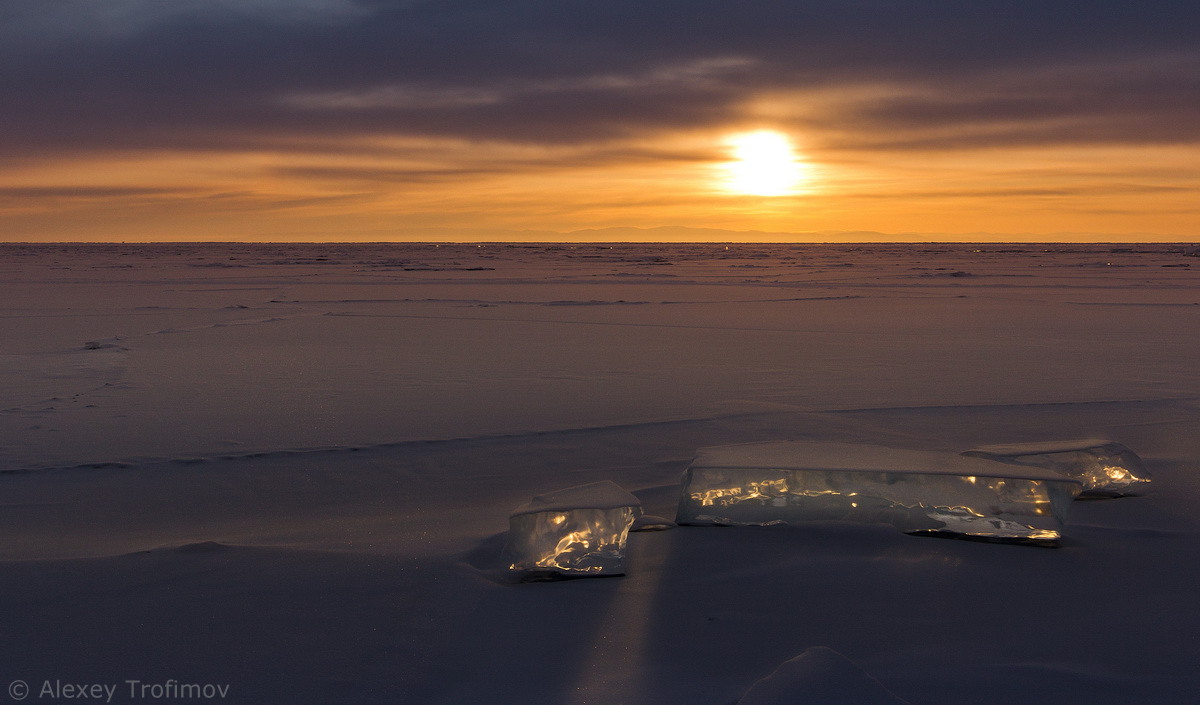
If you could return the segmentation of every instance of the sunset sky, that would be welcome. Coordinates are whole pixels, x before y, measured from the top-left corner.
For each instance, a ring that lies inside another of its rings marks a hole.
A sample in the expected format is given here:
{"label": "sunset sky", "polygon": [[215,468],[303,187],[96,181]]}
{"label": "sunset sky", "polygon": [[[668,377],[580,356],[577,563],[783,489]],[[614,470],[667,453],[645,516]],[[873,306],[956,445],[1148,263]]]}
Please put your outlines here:
{"label": "sunset sky", "polygon": [[[0,241],[552,239],[554,233],[607,228],[705,228],[712,238],[769,239],[872,239],[1055,239],[1200,240],[1200,5],[1192,1],[921,0],[559,1],[501,0],[0,0]],[[645,237],[703,239],[700,231],[658,230]],[[628,237],[632,229],[570,237]],[[738,164],[746,150],[763,154]]]}

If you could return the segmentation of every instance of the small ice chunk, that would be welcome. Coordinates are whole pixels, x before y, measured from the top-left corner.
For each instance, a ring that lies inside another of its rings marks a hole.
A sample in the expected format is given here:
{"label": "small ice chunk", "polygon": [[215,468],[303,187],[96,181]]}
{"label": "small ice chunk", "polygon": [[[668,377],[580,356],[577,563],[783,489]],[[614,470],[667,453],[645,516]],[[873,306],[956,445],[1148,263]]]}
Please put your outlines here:
{"label": "small ice chunk", "polygon": [[1082,489],[1079,482],[1054,472],[945,453],[894,449],[881,446],[806,442],[769,442],[701,448],[684,476],[677,518],[680,525],[763,525],[828,520],[890,524],[908,533],[948,535],[992,540],[1054,544],[1060,539],[1070,502]]}
{"label": "small ice chunk", "polygon": [[1083,494],[1097,496],[1120,496],[1138,494],[1151,480],[1151,475],[1145,468],[1139,456],[1122,444],[1104,438],[1038,443],[1026,443],[982,446],[964,452],[963,456],[984,458],[1005,463],[1048,469],[1078,480],[1083,484]]}
{"label": "small ice chunk", "polygon": [[641,503],[635,496],[608,480],[561,490],[537,496],[514,511],[510,517],[510,531],[504,553],[509,570],[525,573],[573,576],[594,576],[623,575],[627,536],[635,518],[641,514]]}
{"label": "small ice chunk", "polygon": [[886,688],[877,680],[852,661],[836,651],[826,647],[811,647],[792,659],[783,663],[770,675],[758,681],[737,701],[737,705],[907,705],[907,701],[901,699]]}

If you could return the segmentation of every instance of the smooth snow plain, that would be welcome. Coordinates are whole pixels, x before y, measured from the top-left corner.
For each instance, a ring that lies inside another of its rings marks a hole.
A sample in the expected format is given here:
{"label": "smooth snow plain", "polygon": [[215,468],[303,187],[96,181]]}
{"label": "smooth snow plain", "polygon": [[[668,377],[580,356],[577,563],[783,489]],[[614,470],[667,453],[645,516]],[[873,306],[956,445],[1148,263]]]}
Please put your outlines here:
{"label": "smooth snow plain", "polygon": [[[853,702],[864,697],[922,705],[1191,703],[1199,691],[1200,489],[1200,263],[1195,245],[236,244],[46,245],[0,244],[0,692],[19,678],[37,694],[44,682],[223,684],[234,703],[572,703],[687,704]],[[1074,502],[1060,549],[911,537],[882,526],[829,523],[785,527],[683,528],[629,534],[625,577],[519,584],[506,579],[501,560],[509,514],[532,497],[575,485],[611,480],[637,496],[646,514],[673,517],[682,474],[698,447],[780,440],[862,443],[957,453],[980,445],[1108,437],[1138,452],[1155,479],[1143,496]],[[112,702],[134,702],[122,685]]]}

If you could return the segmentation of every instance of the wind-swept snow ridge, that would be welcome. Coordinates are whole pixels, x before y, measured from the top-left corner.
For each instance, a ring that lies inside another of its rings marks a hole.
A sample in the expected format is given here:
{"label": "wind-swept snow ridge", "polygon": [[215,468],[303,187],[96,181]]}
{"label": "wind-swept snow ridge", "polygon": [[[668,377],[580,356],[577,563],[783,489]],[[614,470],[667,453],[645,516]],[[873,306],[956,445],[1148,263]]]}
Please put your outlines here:
{"label": "wind-swept snow ridge", "polygon": [[868,673],[845,656],[827,647],[810,647],[797,656],[781,664],[773,673],[757,681],[735,705],[908,705],[906,701],[893,694]]}

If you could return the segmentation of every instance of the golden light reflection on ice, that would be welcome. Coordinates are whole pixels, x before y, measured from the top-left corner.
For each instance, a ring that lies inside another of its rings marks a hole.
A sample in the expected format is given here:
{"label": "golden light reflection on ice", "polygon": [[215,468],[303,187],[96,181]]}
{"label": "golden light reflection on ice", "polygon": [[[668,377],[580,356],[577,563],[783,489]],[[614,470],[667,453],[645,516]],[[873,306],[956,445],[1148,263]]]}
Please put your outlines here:
{"label": "golden light reflection on ice", "polygon": [[1061,537],[1061,532],[1052,530],[1034,530],[1028,534],[1027,538],[1035,540],[1052,541],[1058,541]]}
{"label": "golden light reflection on ice", "polygon": [[542,571],[573,575],[623,574],[624,570],[624,555],[628,532],[638,511],[633,507],[618,507],[607,509],[584,508],[563,512],[545,512],[516,515],[510,518],[510,539],[506,550],[511,557],[508,563],[509,570]]}
{"label": "golden light reflection on ice", "polygon": [[749,469],[699,469],[689,472],[680,504],[679,523],[735,525],[740,524],[760,525],[821,520],[841,520],[892,524],[903,530],[920,533],[941,532],[973,536],[1040,541],[1058,540],[1063,511],[1079,488],[1075,483],[1053,483],[1034,479],[917,473],[817,470]]}
{"label": "golden light reflection on ice", "polygon": [[967,456],[984,458],[1005,463],[1043,468],[1080,481],[1084,494],[1096,496],[1118,496],[1140,493],[1151,481],[1151,476],[1136,453],[1116,442],[1095,441],[1096,445],[1084,446],[1068,450],[1050,450],[1034,452],[1013,452],[1008,446],[986,446],[962,453]]}
{"label": "golden light reflection on ice", "polygon": [[[598,537],[593,536],[591,531],[571,531],[559,539],[553,550],[535,561],[535,566],[539,568],[548,568],[568,570],[575,572],[598,572],[603,570],[603,566],[595,565],[580,565],[575,562],[560,562],[560,558],[567,556],[575,556],[591,549],[595,540],[598,550],[605,546],[619,543],[620,539],[618,535],[610,535]],[[553,518],[552,523],[560,525],[567,519],[563,514]]]}
{"label": "golden light reflection on ice", "polygon": [[1125,468],[1117,466],[1105,466],[1102,473],[1111,481],[1124,483],[1132,481],[1135,477]]}

